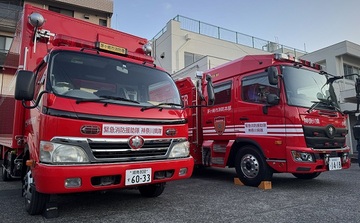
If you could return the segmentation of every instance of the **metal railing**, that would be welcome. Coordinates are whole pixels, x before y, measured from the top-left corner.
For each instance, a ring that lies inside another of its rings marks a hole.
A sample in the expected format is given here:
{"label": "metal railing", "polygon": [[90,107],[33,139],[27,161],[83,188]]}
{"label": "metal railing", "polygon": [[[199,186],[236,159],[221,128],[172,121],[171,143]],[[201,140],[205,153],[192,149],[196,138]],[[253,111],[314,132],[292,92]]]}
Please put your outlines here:
{"label": "metal railing", "polygon": [[[184,30],[215,38],[222,40],[231,42],[239,44],[258,49],[263,51],[281,53],[291,53],[297,56],[302,55],[307,53],[306,51],[287,46],[248,35],[227,29],[216,26],[196,20],[179,15],[178,15],[172,19],[179,22],[180,22],[180,28]],[[155,40],[168,30],[166,26],[154,36],[153,40]]]}
{"label": "metal railing", "polygon": [[[10,35],[13,36],[16,30],[16,26],[21,17],[22,13],[22,10],[21,1],[17,1],[13,0],[14,1],[7,1],[7,3],[0,3],[0,31],[4,32],[9,34],[2,37],[9,37]],[[0,44],[0,67],[4,67],[7,59],[8,50],[4,48],[5,46],[3,41],[1,46]]]}
{"label": "metal railing", "polygon": [[2,31],[11,32],[15,32],[16,26],[17,23],[21,15],[22,7],[18,5],[2,3],[0,3],[0,30]]}

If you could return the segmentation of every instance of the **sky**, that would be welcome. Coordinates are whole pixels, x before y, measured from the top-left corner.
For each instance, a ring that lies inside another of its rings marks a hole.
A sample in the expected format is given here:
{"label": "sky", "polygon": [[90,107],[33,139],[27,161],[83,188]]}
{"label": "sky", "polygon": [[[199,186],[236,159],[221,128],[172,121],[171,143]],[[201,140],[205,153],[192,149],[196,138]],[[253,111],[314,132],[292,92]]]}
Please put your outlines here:
{"label": "sky", "polygon": [[114,7],[111,27],[118,30],[149,39],[152,39],[161,29],[165,27],[168,21],[179,15],[251,36],[309,52],[312,52],[320,49],[346,40],[360,45],[360,0],[249,0],[113,0]]}

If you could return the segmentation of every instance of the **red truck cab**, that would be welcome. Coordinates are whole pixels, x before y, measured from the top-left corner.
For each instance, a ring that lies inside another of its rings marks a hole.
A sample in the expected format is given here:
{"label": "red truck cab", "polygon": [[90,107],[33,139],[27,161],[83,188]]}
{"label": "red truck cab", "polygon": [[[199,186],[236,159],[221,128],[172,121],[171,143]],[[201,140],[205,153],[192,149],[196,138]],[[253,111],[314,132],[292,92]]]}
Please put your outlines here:
{"label": "red truck cab", "polygon": [[188,127],[179,92],[169,74],[154,64],[149,45],[145,39],[82,21],[25,4],[22,22],[19,25],[10,55],[18,55],[19,65],[15,75],[16,81],[13,94],[6,96],[15,100],[12,112],[8,112],[1,118],[6,122],[13,122],[11,131],[1,135],[3,155],[3,180],[17,177],[22,179],[26,210],[31,214],[38,214],[42,212],[51,194],[71,193],[133,187],[137,187],[142,195],[148,197],[157,197],[163,192],[166,182],[189,178],[193,170],[194,162],[189,152]]}
{"label": "red truck cab", "polygon": [[[349,149],[345,142],[347,131],[346,121],[347,115],[340,111],[332,84],[335,79],[327,73],[320,70],[320,66],[285,54],[275,54],[271,55],[249,55],[236,60],[206,71],[196,85],[190,78],[176,81],[185,104],[195,105],[186,111],[189,118],[189,134],[190,150],[195,160],[195,164],[200,165],[219,167],[235,167],[238,176],[245,185],[258,186],[262,181],[271,179],[273,173],[291,173],[298,178],[307,179],[316,178],[321,172],[350,168]],[[206,76],[211,76],[213,81],[215,96],[215,102],[213,106],[203,106],[201,100],[207,97],[207,91],[204,87]]]}

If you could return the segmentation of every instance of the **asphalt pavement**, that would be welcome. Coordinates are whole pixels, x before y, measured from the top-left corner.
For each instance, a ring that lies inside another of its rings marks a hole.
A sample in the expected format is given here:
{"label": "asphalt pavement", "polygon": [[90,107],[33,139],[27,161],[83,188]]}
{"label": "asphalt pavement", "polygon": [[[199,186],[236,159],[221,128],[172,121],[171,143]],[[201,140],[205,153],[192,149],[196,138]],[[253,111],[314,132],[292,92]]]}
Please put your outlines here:
{"label": "asphalt pavement", "polygon": [[103,193],[85,193],[54,196],[52,200],[57,202],[59,215],[57,218],[47,218],[41,215],[33,216],[28,215],[24,208],[24,200],[21,196],[21,188],[20,181],[0,182],[0,222],[84,222],[88,223],[97,222],[152,222],[156,223],[179,222],[192,222],[196,223],[209,222],[287,222],[314,222],[318,223],[327,222],[360,222],[360,169],[358,163],[354,163],[350,169],[325,172],[315,179],[311,180],[298,180],[290,174],[274,174],[272,182],[272,189],[264,190],[255,187],[241,186],[234,184],[235,170],[214,168],[196,169],[193,175],[190,179],[172,182],[168,183],[164,192],[159,198],[142,198],[137,190],[116,190]]}

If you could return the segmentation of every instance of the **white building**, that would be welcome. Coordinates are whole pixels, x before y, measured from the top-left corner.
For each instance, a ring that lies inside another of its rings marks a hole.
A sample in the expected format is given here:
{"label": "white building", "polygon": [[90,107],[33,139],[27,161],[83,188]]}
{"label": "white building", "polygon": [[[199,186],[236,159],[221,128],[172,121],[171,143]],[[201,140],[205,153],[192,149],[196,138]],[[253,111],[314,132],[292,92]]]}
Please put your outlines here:
{"label": "white building", "polygon": [[104,26],[110,27],[111,21],[111,17],[113,13],[113,0],[99,0],[95,1],[73,0],[5,0],[0,2],[0,90],[1,94],[10,94],[11,90],[9,87],[11,82],[13,79],[13,75],[4,74],[3,70],[7,69],[16,71],[17,67],[17,57],[13,61],[5,63],[8,53],[12,43],[16,28],[17,22],[21,19],[23,7],[26,4],[30,4],[35,6],[79,19]]}
{"label": "white building", "polygon": [[[274,42],[261,39],[234,31],[229,30],[191,19],[181,16],[176,16],[174,19],[169,21],[166,25],[152,40],[154,52],[155,62],[162,67],[176,79],[188,76],[195,77],[196,71],[204,71],[222,64],[229,61],[251,54],[284,53],[289,53],[306,60],[321,64],[328,73],[341,76],[353,73],[360,74],[360,46],[348,41],[341,42],[320,50],[310,53]],[[354,87],[355,83],[355,76],[336,81],[339,83],[336,87],[338,97],[342,110],[355,110],[356,106],[356,99]],[[350,114],[348,121],[349,131],[347,144],[356,149],[356,142],[353,138],[351,128],[356,120],[355,114]]]}
{"label": "white building", "polygon": [[251,54],[259,54],[279,52],[286,53],[291,53],[300,56],[306,53],[304,51],[285,46],[277,43],[265,40],[205,23],[181,16],[176,16],[174,19],[169,21],[164,29],[159,32],[153,39],[154,56],[157,64],[161,66],[168,72],[173,75],[174,79],[193,74],[197,71],[203,71],[212,68],[229,61]]}

